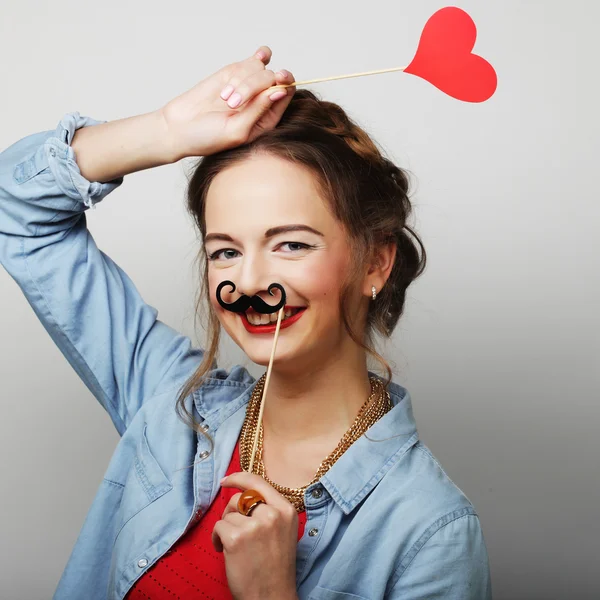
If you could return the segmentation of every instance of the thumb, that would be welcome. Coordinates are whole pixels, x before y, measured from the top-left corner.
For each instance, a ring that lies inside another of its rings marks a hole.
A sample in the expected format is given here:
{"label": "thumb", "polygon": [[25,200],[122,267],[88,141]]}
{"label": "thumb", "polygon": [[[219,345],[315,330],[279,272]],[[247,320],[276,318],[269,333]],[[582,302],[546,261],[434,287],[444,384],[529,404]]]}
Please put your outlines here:
{"label": "thumb", "polygon": [[[273,128],[279,121],[291,99],[293,94],[294,88],[278,88],[272,87],[265,90],[256,96],[235,116],[236,126],[247,132],[251,138],[256,125],[259,125],[260,129],[265,130]],[[281,95],[285,92],[285,96]]]}

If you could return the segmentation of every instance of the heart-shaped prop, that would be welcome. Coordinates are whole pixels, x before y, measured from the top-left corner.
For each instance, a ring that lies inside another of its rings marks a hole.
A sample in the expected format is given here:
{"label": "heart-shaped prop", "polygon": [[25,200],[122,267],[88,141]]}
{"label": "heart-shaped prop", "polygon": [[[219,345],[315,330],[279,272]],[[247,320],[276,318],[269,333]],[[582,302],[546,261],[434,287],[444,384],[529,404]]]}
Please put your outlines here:
{"label": "heart-shaped prop", "polygon": [[459,100],[470,102],[483,102],[493,95],[497,86],[497,75],[491,64],[481,57],[471,52],[475,44],[477,32],[475,24],[466,12],[456,7],[445,7],[433,14],[424,27],[415,56],[404,72],[418,76],[426,80],[445,93]]}
{"label": "heart-shaped prop", "polygon": [[483,102],[493,95],[497,86],[497,75],[491,64],[481,57],[472,53],[477,33],[475,24],[466,12],[456,7],[445,7],[433,14],[424,27],[415,56],[407,67],[397,67],[301,81],[273,86],[271,90],[335,80],[401,71],[421,77],[452,97],[467,102]]}

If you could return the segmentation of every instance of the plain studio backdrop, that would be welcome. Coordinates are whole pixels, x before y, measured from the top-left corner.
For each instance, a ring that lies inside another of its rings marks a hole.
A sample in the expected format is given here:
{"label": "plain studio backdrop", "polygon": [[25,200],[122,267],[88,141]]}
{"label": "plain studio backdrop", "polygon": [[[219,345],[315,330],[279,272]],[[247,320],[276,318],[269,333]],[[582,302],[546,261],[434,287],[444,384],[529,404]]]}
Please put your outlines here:
{"label": "plain studio backdrop", "polygon": [[[430,259],[426,272],[409,290],[406,311],[384,353],[395,364],[395,379],[411,391],[420,436],[479,512],[490,557],[495,600],[599,599],[600,406],[599,252],[600,219],[598,182],[597,49],[593,48],[600,12],[599,3],[521,0],[486,3],[473,0],[457,3],[474,17],[479,35],[475,50],[495,65],[500,83],[495,95],[483,104],[460,103],[413,75],[394,73],[310,85],[322,98],[340,103],[413,178],[414,224],[423,239]],[[444,4],[438,1],[308,2],[136,2],[7,1],[0,7],[0,150],[32,132],[54,129],[64,113],[76,110],[99,120],[112,120],[154,110],[224,65],[245,58],[265,43],[273,49],[272,69],[287,68],[300,80],[406,65],[413,56],[425,21]],[[109,418],[57,349],[12,279],[0,268],[1,488],[0,533],[0,599],[39,600],[51,597],[118,439]],[[185,175],[187,161],[126,176],[124,185],[86,215],[96,243],[128,273],[147,302],[159,310],[159,318],[202,343],[194,331],[193,305],[198,279],[192,264],[199,244],[184,205]],[[246,364],[255,376],[263,372],[229,342],[224,345],[220,365]]]}

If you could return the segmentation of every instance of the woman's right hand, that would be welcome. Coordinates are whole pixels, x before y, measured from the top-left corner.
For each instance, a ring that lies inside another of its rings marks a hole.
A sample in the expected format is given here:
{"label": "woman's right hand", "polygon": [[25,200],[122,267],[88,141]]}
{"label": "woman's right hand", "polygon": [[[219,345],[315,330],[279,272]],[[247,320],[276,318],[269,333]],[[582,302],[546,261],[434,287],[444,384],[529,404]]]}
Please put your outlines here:
{"label": "woman's right hand", "polygon": [[184,157],[204,156],[234,147],[251,141],[264,131],[275,127],[292,98],[296,86],[274,90],[270,89],[274,85],[293,83],[294,77],[290,72],[283,70],[277,73],[265,68],[271,60],[272,52],[268,46],[261,46],[254,55],[239,62],[227,65],[192,88],[169,102],[159,112],[165,124],[166,142],[174,162]]}

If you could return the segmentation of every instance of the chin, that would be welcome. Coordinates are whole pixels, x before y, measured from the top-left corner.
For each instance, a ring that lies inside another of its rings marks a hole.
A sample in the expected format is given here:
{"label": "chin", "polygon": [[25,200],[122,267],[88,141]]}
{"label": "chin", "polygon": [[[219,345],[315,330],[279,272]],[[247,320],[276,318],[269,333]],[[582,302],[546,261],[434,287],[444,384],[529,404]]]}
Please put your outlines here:
{"label": "chin", "polygon": [[[321,364],[323,347],[322,340],[327,336],[327,332],[322,331],[317,335],[314,329],[314,323],[305,320],[297,323],[288,328],[280,330],[274,361],[274,367],[287,371],[301,370],[305,372],[309,365],[314,363]],[[239,316],[227,315],[227,318],[221,320],[221,324],[235,343],[248,357],[253,363],[267,368],[270,360],[274,338],[273,334],[260,335],[249,333],[241,322]],[[306,331],[307,326],[310,331]]]}
{"label": "chin", "polygon": [[[272,336],[266,343],[262,343],[251,340],[245,344],[237,343],[243,351],[250,359],[254,363],[261,366],[268,367],[271,355],[273,339]],[[289,365],[295,362],[299,363],[304,354],[300,349],[293,349],[283,343],[280,337],[277,346],[274,361],[274,366],[280,367]]]}

